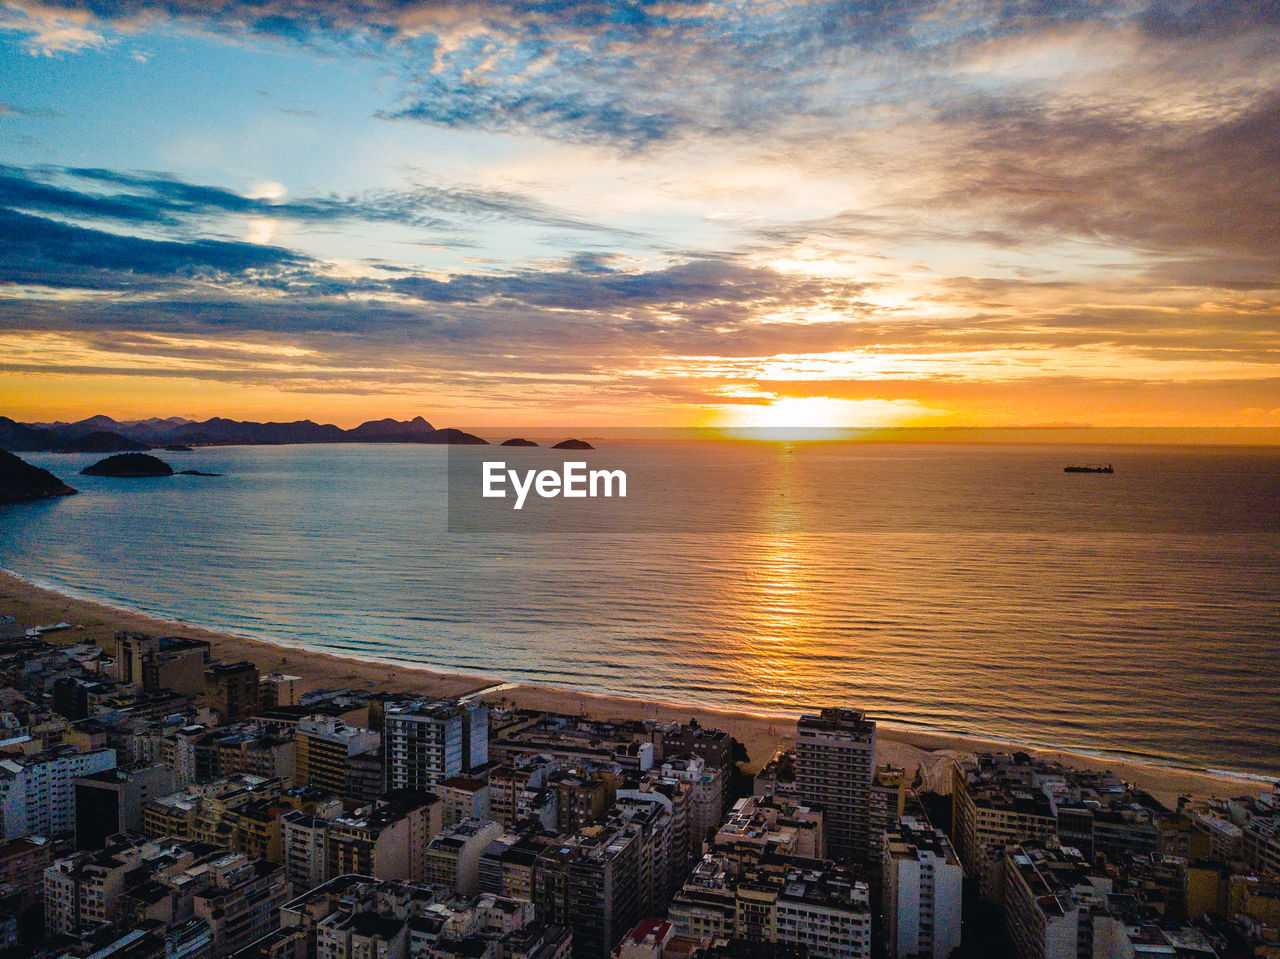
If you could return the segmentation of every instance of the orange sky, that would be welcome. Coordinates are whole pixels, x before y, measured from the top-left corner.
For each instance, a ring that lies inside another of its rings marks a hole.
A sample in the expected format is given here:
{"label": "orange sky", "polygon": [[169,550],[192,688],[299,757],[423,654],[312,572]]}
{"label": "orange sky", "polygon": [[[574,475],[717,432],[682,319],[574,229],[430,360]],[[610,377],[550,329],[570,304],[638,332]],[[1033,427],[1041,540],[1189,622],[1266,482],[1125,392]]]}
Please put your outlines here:
{"label": "orange sky", "polygon": [[1231,5],[1190,5],[1157,13],[1146,2],[1017,11],[998,3],[963,4],[941,19],[929,4],[721,3],[657,4],[628,12],[576,1],[558,5],[341,2],[218,4],[173,0],[142,22],[128,3],[12,2],[0,38],[6,69],[0,104],[0,413],[22,421],[163,415],[336,422],[422,415],[438,425],[921,425],[1280,426],[1280,153],[1278,28]]}

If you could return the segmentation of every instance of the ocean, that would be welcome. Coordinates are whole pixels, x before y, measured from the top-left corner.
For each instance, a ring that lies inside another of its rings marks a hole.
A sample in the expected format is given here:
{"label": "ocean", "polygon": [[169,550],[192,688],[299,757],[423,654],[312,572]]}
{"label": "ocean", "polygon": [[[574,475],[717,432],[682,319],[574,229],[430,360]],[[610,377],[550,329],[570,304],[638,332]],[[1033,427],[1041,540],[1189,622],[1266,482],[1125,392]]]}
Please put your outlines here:
{"label": "ocean", "polygon": [[[627,471],[633,494],[626,523],[450,532],[445,447],[368,445],[209,448],[162,455],[177,468],[219,472],[223,476],[125,480],[75,475],[98,456],[23,454],[81,490],[81,496],[0,508],[0,566],[41,584],[103,602],[273,642],[394,663],[409,663],[583,690],[782,714],[835,703],[858,707],[884,722],[1197,768],[1280,776],[1280,450],[1274,447],[1076,446],[998,444],[614,442],[589,455]],[[1065,464],[1114,462],[1114,475],[1064,474]]]}

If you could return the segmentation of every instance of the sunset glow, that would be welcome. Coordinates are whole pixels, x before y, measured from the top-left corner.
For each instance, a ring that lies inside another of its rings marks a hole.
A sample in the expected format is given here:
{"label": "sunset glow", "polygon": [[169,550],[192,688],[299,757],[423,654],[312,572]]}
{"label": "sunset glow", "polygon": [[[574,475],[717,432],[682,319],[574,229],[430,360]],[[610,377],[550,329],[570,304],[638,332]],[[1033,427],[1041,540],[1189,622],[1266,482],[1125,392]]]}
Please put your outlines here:
{"label": "sunset glow", "polygon": [[1276,21],[1234,8],[1132,3],[1015,9],[999,5],[700,2],[658,4],[276,3],[127,3],[12,0],[0,16],[0,219],[0,412],[19,419],[170,415],[337,422],[420,414],[454,423],[791,426],[1004,425],[1280,426],[1280,254],[1275,240],[1280,104]]}

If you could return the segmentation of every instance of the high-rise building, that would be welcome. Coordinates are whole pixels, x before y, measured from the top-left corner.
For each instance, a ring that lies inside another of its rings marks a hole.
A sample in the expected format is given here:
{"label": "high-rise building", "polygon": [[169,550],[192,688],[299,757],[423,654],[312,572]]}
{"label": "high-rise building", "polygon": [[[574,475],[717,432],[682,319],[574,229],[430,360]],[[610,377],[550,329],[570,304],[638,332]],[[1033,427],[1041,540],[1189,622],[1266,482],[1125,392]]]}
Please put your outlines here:
{"label": "high-rise building", "polygon": [[874,774],[870,793],[869,836],[870,847],[868,861],[879,864],[883,856],[883,839],[886,832],[892,829],[905,812],[907,791],[905,770],[885,764],[877,767]]}
{"label": "high-rise building", "polygon": [[75,783],[75,828],[77,849],[88,850],[102,849],[112,835],[122,832],[141,833],[144,808],[151,799],[172,794],[175,790],[173,771],[162,765],[112,768],[78,778]]}
{"label": "high-rise building", "polygon": [[805,714],[797,722],[795,765],[796,781],[805,804],[819,804],[823,808],[828,854],[834,859],[849,858],[864,863],[871,852],[870,831],[870,797],[875,768],[875,725],[862,711],[840,708],[825,708],[817,715]]}
{"label": "high-rise building", "polygon": [[105,646],[115,662],[116,675],[123,682],[137,684],[146,691],[165,689],[173,690],[189,696],[195,696],[204,692],[204,671],[210,660],[210,644],[205,641],[179,637],[161,637],[122,631],[115,634],[113,641]]}
{"label": "high-rise building", "polygon": [[481,819],[466,819],[450,827],[445,828],[432,839],[426,850],[424,880],[438,886],[448,887],[465,896],[475,896],[479,891],[479,871],[481,856],[490,844],[499,839],[503,833],[501,825],[493,821]]}
{"label": "high-rise building", "polygon": [[726,776],[723,767],[710,766],[699,756],[689,754],[682,756],[667,756],[661,768],[661,776],[688,782],[691,787],[689,811],[689,839],[694,856],[701,855],[703,842],[708,840],[725,815],[724,801]]}
{"label": "high-rise building", "polygon": [[335,814],[327,816],[295,810],[281,816],[282,855],[284,860],[285,874],[295,893],[299,894],[320,885],[327,880],[328,842],[329,821]]}
{"label": "high-rise building", "polygon": [[850,868],[827,861],[768,854],[760,865],[746,865],[723,853],[709,852],[671,903],[669,916],[680,935],[713,940],[733,938],[799,947],[810,959],[869,959],[871,952],[871,913],[868,887]]}
{"label": "high-rise building", "polygon": [[519,755],[509,764],[502,764],[492,769],[488,775],[489,793],[489,818],[501,823],[508,828],[514,827],[522,817],[522,796],[545,789],[552,774],[560,769],[560,761],[551,755]]}
{"label": "high-rise building", "polygon": [[664,795],[651,793],[640,796],[620,796],[608,812],[607,824],[612,827],[635,826],[641,841],[639,853],[639,877],[640,914],[647,916],[657,915],[664,911],[674,890],[671,874],[672,834],[671,802]]}
{"label": "high-rise building", "polygon": [[963,871],[951,845],[942,831],[912,817],[904,817],[897,825],[883,834],[883,868],[882,877],[886,947],[889,959],[945,959],[960,946]]}
{"label": "high-rise building", "polygon": [[573,959],[609,959],[612,949],[639,918],[640,836],[637,829],[593,826],[548,848],[539,858],[535,874],[537,911],[539,920],[570,927],[573,933]]}
{"label": "high-rise building", "polygon": [[469,818],[491,819],[489,807],[489,787],[486,776],[480,775],[462,775],[439,781],[434,790],[443,803],[443,826],[448,827]]}
{"label": "high-rise building", "polygon": [[482,704],[463,704],[449,700],[387,704],[383,721],[384,762],[387,790],[431,791],[437,782],[470,772],[488,762],[488,708]]}
{"label": "high-rise building", "polygon": [[282,866],[259,859],[255,860],[238,853],[232,853],[209,862],[205,874],[206,886],[192,898],[193,917],[206,921],[211,930],[213,942],[212,955],[226,956],[271,932],[276,926],[279,907],[289,899],[290,888]]}
{"label": "high-rise building", "polygon": [[490,843],[482,853],[478,869],[480,891],[515,899],[532,902],[535,894],[534,877],[540,855],[551,846],[556,844],[559,837],[555,833],[530,830],[522,834],[507,833]]}
{"label": "high-rise building", "polygon": [[44,898],[45,924],[48,934],[70,934],[118,920],[121,897],[126,887],[129,875],[134,872],[147,854],[159,848],[157,843],[126,841],[99,851],[78,853],[56,861],[44,871]]}
{"label": "high-rise building", "polygon": [[50,840],[38,837],[24,837],[0,843],[0,886],[6,886],[17,892],[24,907],[38,902],[42,895],[44,870],[50,864],[54,843]]}
{"label": "high-rise building", "polygon": [[116,767],[116,751],[110,748],[79,752],[70,746],[60,745],[34,755],[0,759],[0,809],[3,813],[4,839],[33,835],[51,838],[72,833],[75,828],[75,782],[76,778]]}
{"label": "high-rise building", "polygon": [[331,716],[317,715],[300,719],[296,733],[295,784],[302,786],[312,786],[340,795],[346,795],[351,771],[351,758],[357,755],[376,751],[380,743],[380,737],[376,732],[353,726]]}
{"label": "high-rise building", "polygon": [[1057,825],[1053,803],[1038,775],[1035,765],[1025,756],[981,755],[973,759],[953,763],[952,813],[955,847],[968,874],[977,879],[983,898],[995,901],[999,899],[1000,874],[1006,845],[1055,835]]}
{"label": "high-rise building", "polygon": [[1096,875],[1074,848],[1061,846],[1052,840],[1046,843],[1035,841],[1005,847],[1004,880],[1004,912],[1006,931],[1019,959],[1062,959],[1123,954],[1094,949],[1095,940],[1115,938],[1117,920],[1107,914],[1107,900],[1113,881],[1108,877]]}
{"label": "high-rise building", "polygon": [[336,817],[329,821],[327,832],[327,874],[330,878],[347,872],[383,879],[421,881],[425,873],[427,845],[441,829],[441,803],[436,796],[413,793],[397,793],[376,801],[349,814]]}
{"label": "high-rise building", "polygon": [[240,722],[249,718],[259,709],[260,680],[258,667],[249,661],[232,663],[215,662],[205,670],[205,694],[211,706],[218,716],[221,724],[225,725]]}
{"label": "high-rise building", "polygon": [[260,703],[263,708],[290,707],[298,705],[299,690],[298,686],[302,681],[302,677],[274,672],[260,677],[260,690],[259,695]]}
{"label": "high-rise building", "polygon": [[[775,940],[805,947],[811,959],[871,959],[871,913],[867,885],[838,866],[807,864],[788,869],[781,878],[773,905],[774,912]],[[739,890],[739,909],[742,903],[742,886]]]}

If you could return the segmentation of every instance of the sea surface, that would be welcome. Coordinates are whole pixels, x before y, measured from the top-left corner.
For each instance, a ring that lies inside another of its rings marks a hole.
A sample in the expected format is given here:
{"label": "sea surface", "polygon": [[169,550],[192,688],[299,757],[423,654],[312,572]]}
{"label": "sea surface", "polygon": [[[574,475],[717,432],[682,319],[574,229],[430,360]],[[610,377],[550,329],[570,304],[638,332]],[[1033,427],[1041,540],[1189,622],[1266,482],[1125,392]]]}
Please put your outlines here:
{"label": "sea surface", "polygon": [[[679,501],[679,509],[636,529],[449,532],[445,448],[389,445],[212,448],[164,455],[175,466],[223,475],[128,481],[75,475],[98,456],[26,454],[82,491],[78,496],[0,509],[0,567],[75,595],[287,645],[579,689],[768,713],[847,703],[889,723],[1137,758],[1163,764],[1280,776],[1280,448],[1247,447],[619,442],[590,454],[611,468],[624,468],[644,510]],[[1114,462],[1114,475],[1064,474],[1064,464]],[[661,481],[668,492],[654,499],[639,495]]]}

